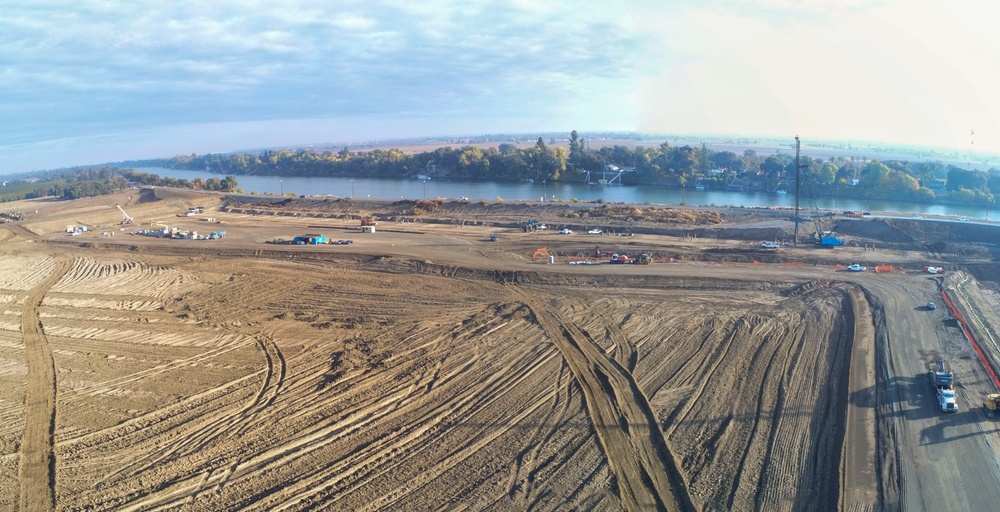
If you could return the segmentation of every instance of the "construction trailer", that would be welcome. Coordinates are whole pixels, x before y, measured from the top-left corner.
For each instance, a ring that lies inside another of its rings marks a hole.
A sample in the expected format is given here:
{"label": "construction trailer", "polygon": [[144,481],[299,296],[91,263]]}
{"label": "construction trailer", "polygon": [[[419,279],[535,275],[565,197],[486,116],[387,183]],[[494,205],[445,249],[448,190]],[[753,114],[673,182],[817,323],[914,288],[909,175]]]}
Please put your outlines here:
{"label": "construction trailer", "polygon": [[301,236],[296,236],[293,240],[293,244],[304,245],[311,245],[324,244],[328,243],[326,235],[316,234],[306,234]]}

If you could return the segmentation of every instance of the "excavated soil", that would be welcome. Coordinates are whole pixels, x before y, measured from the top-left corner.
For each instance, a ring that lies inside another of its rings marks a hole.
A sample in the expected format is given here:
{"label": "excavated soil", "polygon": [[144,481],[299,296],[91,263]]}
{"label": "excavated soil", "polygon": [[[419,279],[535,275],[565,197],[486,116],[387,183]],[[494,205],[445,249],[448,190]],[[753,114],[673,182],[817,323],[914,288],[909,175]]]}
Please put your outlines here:
{"label": "excavated soil", "polygon": [[[401,217],[365,241],[351,217],[393,213],[391,204],[359,209],[317,200],[310,211],[226,205],[220,197],[157,189],[118,198],[28,205],[37,215],[0,233],[0,508],[79,510],[416,510],[437,509],[818,510],[879,508],[876,482],[846,483],[858,463],[849,452],[848,401],[853,389],[852,354],[874,352],[871,318],[857,318],[861,289],[837,276],[837,258],[817,248],[762,254],[745,241],[693,236],[701,229],[774,229],[770,217],[754,228],[745,214],[690,214],[691,223],[713,218],[711,225],[657,225],[652,221],[607,221],[635,237],[595,237],[594,241],[659,255],[650,266],[544,265],[534,256],[542,243],[563,261],[591,251],[595,242],[519,231],[520,222],[539,211],[516,205],[498,213],[458,209],[459,216],[416,225]],[[176,217],[190,206],[204,206],[230,233],[220,241],[164,240],[124,234],[116,204],[126,206],[137,223],[128,229],[200,220]],[[350,246],[305,247],[265,245],[265,241],[323,229],[335,238],[356,238]],[[970,301],[998,300],[990,285],[969,285]],[[879,257],[914,266],[922,254],[886,251]],[[870,490],[872,502],[857,506],[844,485]],[[78,238],[62,233],[66,224],[88,224],[94,230]],[[679,230],[663,243],[639,230]],[[500,229],[502,242],[483,241]]]}

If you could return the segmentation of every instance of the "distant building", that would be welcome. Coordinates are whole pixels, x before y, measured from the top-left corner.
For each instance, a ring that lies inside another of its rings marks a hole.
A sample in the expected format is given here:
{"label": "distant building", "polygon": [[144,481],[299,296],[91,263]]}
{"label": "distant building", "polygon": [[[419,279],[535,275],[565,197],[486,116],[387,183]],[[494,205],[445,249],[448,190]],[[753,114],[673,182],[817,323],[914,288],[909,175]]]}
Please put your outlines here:
{"label": "distant building", "polygon": [[297,236],[293,239],[293,243],[298,244],[308,245],[323,244],[327,243],[327,238],[325,235],[317,234],[306,234],[301,236]]}

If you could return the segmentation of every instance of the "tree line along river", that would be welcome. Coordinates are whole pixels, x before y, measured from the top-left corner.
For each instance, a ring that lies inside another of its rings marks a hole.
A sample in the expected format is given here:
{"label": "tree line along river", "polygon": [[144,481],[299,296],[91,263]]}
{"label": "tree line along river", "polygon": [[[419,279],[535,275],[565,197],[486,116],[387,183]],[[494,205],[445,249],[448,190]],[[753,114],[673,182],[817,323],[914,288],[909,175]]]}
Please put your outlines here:
{"label": "tree line along river", "polygon": [[[613,185],[590,185],[582,183],[494,182],[440,180],[352,178],[336,177],[283,177],[251,176],[235,176],[241,189],[248,193],[270,194],[323,195],[384,200],[448,199],[467,198],[472,201],[596,201],[667,205],[764,207],[769,206],[795,206],[795,198],[793,193],[746,192],[711,190],[699,190],[694,187],[664,187]],[[860,210],[925,215],[948,215],[982,219],[990,217],[985,208],[944,204],[831,197],[809,198],[802,194],[798,204],[804,212],[815,206],[821,210]],[[187,180],[217,178],[223,175],[206,172],[147,167],[136,170],[161,176]]]}

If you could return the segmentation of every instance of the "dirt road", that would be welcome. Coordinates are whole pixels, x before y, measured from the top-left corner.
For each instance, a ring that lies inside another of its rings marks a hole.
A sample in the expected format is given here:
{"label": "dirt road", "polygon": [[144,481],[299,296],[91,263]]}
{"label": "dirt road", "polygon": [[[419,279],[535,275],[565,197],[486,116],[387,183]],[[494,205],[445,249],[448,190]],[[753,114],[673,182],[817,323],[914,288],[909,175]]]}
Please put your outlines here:
{"label": "dirt road", "polygon": [[[942,279],[920,274],[910,276],[868,277],[865,281],[885,318],[885,333],[878,348],[885,354],[885,383],[889,408],[885,417],[886,437],[881,440],[891,442],[895,466],[882,476],[900,487],[887,495],[898,497],[885,503],[886,508],[908,510],[960,509],[965,510],[989,510],[1000,501],[1000,469],[994,447],[1000,444],[1000,429],[985,418],[980,406],[986,393],[995,392],[995,386],[946,307],[931,311],[926,308],[926,302],[940,299],[939,283]],[[944,414],[939,411],[933,384],[928,372],[938,358],[944,358],[953,367],[956,377],[959,413]]]}
{"label": "dirt road", "polygon": [[51,275],[29,292],[24,301],[24,306],[21,312],[21,329],[25,348],[27,368],[27,384],[25,402],[25,428],[20,450],[20,509],[26,511],[55,509],[56,462],[53,449],[56,424],[56,369],[50,346],[40,320],[39,309],[46,294],[66,273],[72,265],[72,260],[59,260],[53,266]]}

